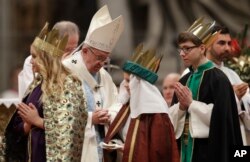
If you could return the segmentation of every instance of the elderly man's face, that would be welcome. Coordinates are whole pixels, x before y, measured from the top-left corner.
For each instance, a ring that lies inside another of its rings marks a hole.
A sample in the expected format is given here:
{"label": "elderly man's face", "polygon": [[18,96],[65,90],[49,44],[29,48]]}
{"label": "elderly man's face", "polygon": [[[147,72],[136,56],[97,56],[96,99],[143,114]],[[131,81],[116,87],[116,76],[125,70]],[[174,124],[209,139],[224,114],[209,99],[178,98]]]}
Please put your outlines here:
{"label": "elderly man's face", "polygon": [[104,51],[99,50],[91,47],[84,47],[83,50],[83,55],[85,63],[87,68],[90,73],[97,73],[103,66],[107,60],[109,56],[109,53]]}
{"label": "elderly man's face", "polygon": [[64,53],[65,52],[62,58],[62,59],[66,58],[70,53],[71,55],[71,52],[77,48],[79,40],[79,35],[77,34],[72,34],[74,35],[70,35],[68,39],[67,45],[66,45],[65,49]]}

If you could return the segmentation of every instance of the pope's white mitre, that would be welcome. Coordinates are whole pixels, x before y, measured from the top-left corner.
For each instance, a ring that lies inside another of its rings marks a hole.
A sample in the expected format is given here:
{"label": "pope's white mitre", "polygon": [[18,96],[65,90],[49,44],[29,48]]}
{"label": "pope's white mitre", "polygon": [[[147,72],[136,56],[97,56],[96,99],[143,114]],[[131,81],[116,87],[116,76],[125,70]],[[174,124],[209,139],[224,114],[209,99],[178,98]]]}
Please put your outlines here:
{"label": "pope's white mitre", "polygon": [[99,9],[93,17],[90,24],[87,35],[84,42],[90,46],[103,51],[107,52],[111,52],[116,44],[120,36],[124,29],[124,23],[123,18],[121,15],[113,20],[112,19],[109,12],[107,5],[106,5]]}

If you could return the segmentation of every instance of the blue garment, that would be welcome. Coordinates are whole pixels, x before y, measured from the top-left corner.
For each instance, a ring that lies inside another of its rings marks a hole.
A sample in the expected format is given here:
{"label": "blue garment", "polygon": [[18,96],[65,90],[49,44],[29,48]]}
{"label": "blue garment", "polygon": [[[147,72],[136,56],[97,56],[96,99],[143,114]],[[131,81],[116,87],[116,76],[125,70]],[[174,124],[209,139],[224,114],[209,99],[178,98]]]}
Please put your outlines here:
{"label": "blue garment", "polygon": [[[88,82],[84,82],[84,86],[83,84],[85,91],[85,93],[87,101],[87,106],[88,112],[93,112],[95,109],[96,105],[94,95],[92,90],[88,84],[86,83]],[[98,146],[97,146],[99,158],[99,162],[102,162],[103,153],[103,149],[99,146],[99,143],[103,141],[104,138],[99,131],[99,126],[102,126],[100,125],[95,125],[96,138]],[[102,105],[103,102],[101,100],[101,105],[98,107],[102,107],[103,103]]]}

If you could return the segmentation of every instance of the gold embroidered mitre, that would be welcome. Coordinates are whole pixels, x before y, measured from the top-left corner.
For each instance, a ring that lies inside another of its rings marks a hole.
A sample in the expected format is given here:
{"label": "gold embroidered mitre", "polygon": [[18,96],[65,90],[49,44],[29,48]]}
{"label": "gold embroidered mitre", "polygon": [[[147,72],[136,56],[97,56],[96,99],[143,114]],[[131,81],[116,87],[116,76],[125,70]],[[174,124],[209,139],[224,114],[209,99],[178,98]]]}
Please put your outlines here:
{"label": "gold embroidered mitre", "polygon": [[114,19],[111,18],[108,7],[109,6],[105,5],[103,7],[98,10],[92,18],[86,37],[84,42],[90,46],[100,50],[103,51],[110,53],[112,51],[124,30],[124,23],[123,16],[121,15]]}
{"label": "gold embroidered mitre", "polygon": [[33,46],[51,55],[52,56],[61,56],[64,54],[64,50],[67,44],[68,40],[68,35],[66,35],[61,38],[60,38],[58,29],[52,29],[50,32],[48,29],[48,24],[47,21],[45,25],[33,42],[32,45]]}
{"label": "gold embroidered mitre", "polygon": [[216,22],[215,21],[211,22],[204,22],[204,17],[202,17],[198,19],[188,28],[187,32],[191,33],[197,37],[208,47],[210,46],[215,39],[217,35],[217,32],[213,33],[212,34],[212,29],[215,25]]}
{"label": "gold embroidered mitre", "polygon": [[123,69],[125,71],[133,74],[151,83],[152,85],[158,79],[158,75],[156,74],[159,68],[160,63],[162,59],[162,55],[157,55],[156,50],[152,49],[151,49],[144,51],[143,49],[143,45],[141,44],[139,45],[138,45],[131,59],[131,61],[128,61],[124,64]]}

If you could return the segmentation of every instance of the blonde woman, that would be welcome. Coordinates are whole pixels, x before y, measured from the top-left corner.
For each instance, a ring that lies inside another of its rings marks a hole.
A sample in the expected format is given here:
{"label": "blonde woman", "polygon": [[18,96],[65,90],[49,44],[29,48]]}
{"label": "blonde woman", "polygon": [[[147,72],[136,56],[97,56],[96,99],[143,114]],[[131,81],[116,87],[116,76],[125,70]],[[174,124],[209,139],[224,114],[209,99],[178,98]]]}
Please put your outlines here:
{"label": "blonde woman", "polygon": [[32,57],[31,61],[33,72],[36,73],[35,78],[25,95],[23,102],[19,104],[17,114],[13,122],[14,131],[29,135],[28,144],[28,150],[26,160],[33,162],[60,161],[80,161],[84,136],[84,132],[87,116],[85,100],[81,86],[81,82],[75,77],[62,65],[61,60],[65,46],[67,43],[67,36],[62,39],[58,39],[58,32],[56,29],[52,29],[52,31],[48,32],[48,25],[46,25],[39,35],[34,41],[31,47],[31,53]]}

